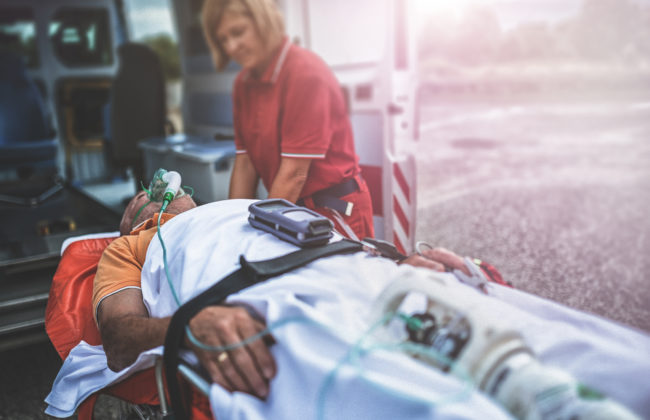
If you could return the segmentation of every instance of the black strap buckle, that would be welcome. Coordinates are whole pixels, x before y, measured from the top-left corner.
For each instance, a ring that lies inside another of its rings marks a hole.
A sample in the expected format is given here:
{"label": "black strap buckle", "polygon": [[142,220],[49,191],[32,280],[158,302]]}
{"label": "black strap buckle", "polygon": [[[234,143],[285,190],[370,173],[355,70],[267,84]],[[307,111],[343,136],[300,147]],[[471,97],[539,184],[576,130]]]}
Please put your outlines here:
{"label": "black strap buckle", "polygon": [[362,244],[366,245],[377,251],[381,256],[398,261],[398,262],[403,260],[407,258],[407,256],[399,252],[394,244],[384,240],[371,238],[363,238]]}
{"label": "black strap buckle", "polygon": [[[351,215],[354,203],[342,200],[339,198],[360,190],[360,186],[355,176],[336,185],[316,192],[311,195],[311,197],[316,207],[325,207],[335,210],[344,215],[349,216]],[[297,201],[299,205],[304,205],[304,198]]]}

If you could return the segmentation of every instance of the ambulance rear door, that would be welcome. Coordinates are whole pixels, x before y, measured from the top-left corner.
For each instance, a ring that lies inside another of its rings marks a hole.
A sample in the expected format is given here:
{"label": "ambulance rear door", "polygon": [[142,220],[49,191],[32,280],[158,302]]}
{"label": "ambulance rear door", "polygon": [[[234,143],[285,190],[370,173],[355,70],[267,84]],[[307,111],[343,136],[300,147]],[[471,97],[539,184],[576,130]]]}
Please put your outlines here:
{"label": "ambulance rear door", "polygon": [[[316,52],[331,67],[339,81],[347,100],[363,176],[368,184],[372,195],[376,236],[394,242],[401,251],[410,251],[413,246],[416,210],[416,183],[415,160],[409,149],[415,134],[415,95],[416,85],[415,40],[411,35],[413,29],[409,22],[410,8],[408,0],[278,0],[291,41]],[[201,27],[200,14],[203,0],[173,0],[181,58],[183,77],[183,111],[184,129],[187,134],[231,143],[233,138],[231,91],[239,67],[232,63],[221,73],[215,70]],[[228,175],[231,167],[221,169]],[[210,197],[217,200],[225,197]]]}
{"label": "ambulance rear door", "polygon": [[375,232],[376,236],[394,243],[403,253],[413,250],[416,210],[416,171],[414,155],[411,151],[416,135],[416,44],[414,25],[410,25],[413,3],[406,0],[330,0],[326,2],[319,0],[280,0],[279,4],[283,10],[288,34],[293,41],[312,50],[322,57],[334,72],[342,87],[347,101],[363,176],[369,186],[373,200]]}
{"label": "ambulance rear door", "polygon": [[109,0],[3,0],[0,5],[0,48],[16,52],[24,57],[30,76],[38,86],[50,115],[50,122],[57,136],[59,145],[58,162],[60,174],[75,183],[92,183],[105,178],[109,175],[105,160],[105,138],[104,111],[110,95],[110,87],[118,67],[117,49],[127,38],[119,1]]}
{"label": "ambulance rear door", "polygon": [[203,0],[173,0],[174,13],[179,41],[179,49],[181,58],[183,86],[182,105],[184,131],[191,135],[209,137],[219,140],[232,141],[233,137],[232,106],[232,86],[240,67],[231,62],[225,70],[220,72],[216,71],[202,30],[200,16]]}
{"label": "ambulance rear door", "polygon": [[[235,158],[232,101],[232,90],[234,81],[240,69],[233,61],[222,71],[216,70],[202,30],[201,19],[202,0],[170,0],[177,30],[182,77],[182,92],[181,107],[183,119],[184,144],[173,144],[169,150],[164,152],[163,167],[175,169],[182,173],[184,182],[195,189],[195,199],[200,202],[211,202],[227,198],[230,175]],[[266,192],[260,187],[258,193],[259,198],[266,197]],[[152,160],[145,150],[145,168],[148,160]],[[161,151],[155,151],[153,155],[159,155]]]}

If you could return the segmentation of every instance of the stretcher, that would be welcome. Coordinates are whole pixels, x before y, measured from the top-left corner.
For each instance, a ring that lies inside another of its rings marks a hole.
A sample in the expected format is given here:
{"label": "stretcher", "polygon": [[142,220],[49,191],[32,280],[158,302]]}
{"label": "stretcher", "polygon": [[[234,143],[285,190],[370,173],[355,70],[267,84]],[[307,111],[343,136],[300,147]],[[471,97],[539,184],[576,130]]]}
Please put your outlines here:
{"label": "stretcher", "polygon": [[[64,358],[72,347],[83,339],[91,344],[101,343],[91,315],[90,298],[91,280],[102,250],[113,240],[105,237],[104,239],[82,240],[73,243],[65,249],[61,265],[54,280],[51,295],[53,302],[47,313],[47,329],[53,343]],[[566,308],[547,312],[543,317],[544,324],[556,321],[560,322],[564,320],[552,317],[568,315],[572,320],[572,326],[586,331],[591,330],[600,337],[612,337],[620,340],[610,354],[616,355],[620,348],[628,348],[636,343],[640,345],[639,351],[650,348],[650,340],[645,336],[632,331],[625,330],[620,327],[585,314],[581,314]],[[161,381],[156,382],[155,368],[137,374],[124,381],[101,390],[101,392],[117,396],[133,404],[147,404],[160,405],[162,412],[165,408],[165,398],[160,398],[157,388]],[[178,371],[186,377],[185,383],[191,382],[196,386],[190,387],[185,387],[184,393],[186,401],[186,406],[191,406],[192,418],[207,418],[211,417],[209,401],[202,395],[210,393],[210,398],[212,410],[220,410],[220,406],[214,404],[215,393],[219,393],[218,387],[211,386],[191,370],[181,366]],[[542,313],[549,304],[533,296],[529,296],[510,289],[500,287],[495,289],[507,303],[514,303],[525,310],[535,306],[534,311],[539,309]],[[643,396],[650,395],[647,384],[645,385],[636,378],[632,383],[641,384],[628,391],[637,394],[634,398],[637,404],[636,409],[637,413],[649,413],[650,407],[647,402],[643,402]],[[629,359],[627,364],[615,369],[628,369],[620,374],[627,378],[632,378],[639,365],[643,370],[648,368],[647,358],[636,356],[633,360]],[[397,289],[379,299],[378,311],[383,312],[393,305],[393,300],[398,299],[405,290]],[[283,346],[276,347],[276,355],[282,364],[295,356],[294,346]],[[86,399],[79,411],[80,418],[91,418],[92,408],[96,394]],[[293,288],[299,289],[303,287],[302,295],[317,284],[309,284],[304,281],[302,273],[295,273]],[[426,386],[439,390],[448,384],[443,375],[431,376],[434,382],[426,382]],[[274,286],[271,281],[256,292],[258,297],[268,296],[273,287],[287,287],[282,285]],[[578,360],[574,369],[590,372],[591,368],[588,361]],[[69,317],[68,310],[76,311],[85,305],[82,311],[85,315]],[[545,338],[540,338],[536,344],[535,348],[545,350],[541,347],[546,346]],[[598,377],[598,369],[594,369],[594,379],[590,383],[601,381]],[[474,409],[482,404],[481,400],[472,399]],[[297,372],[288,372],[285,368],[284,372],[293,376],[294,384],[297,377]],[[557,356],[547,352],[548,360],[558,360]],[[231,396],[221,394],[222,400],[227,404]],[[319,381],[316,379],[300,377],[299,381]],[[547,347],[550,352],[561,350],[561,347]],[[511,335],[509,343],[517,343],[517,337]],[[359,284],[358,288],[365,291],[368,284]],[[479,374],[486,378],[493,377],[487,372]],[[572,351],[576,349],[575,344],[581,345],[579,340],[572,344]],[[411,368],[415,371],[423,369],[412,364]],[[292,394],[300,394],[299,390],[292,388]],[[245,417],[248,411],[243,410],[239,415]],[[469,324],[478,325],[479,321],[472,320]],[[612,365],[604,366],[605,370],[612,370]],[[318,271],[318,266],[313,266],[309,270]],[[152,261],[157,261],[157,256],[154,252]],[[462,333],[463,328],[456,328],[457,332]],[[204,208],[200,211],[208,212],[210,208]],[[350,270],[349,261],[344,268]],[[72,261],[70,266],[66,267],[67,261]],[[458,302],[467,296],[459,296]],[[299,338],[303,336],[299,332],[295,337]],[[282,385],[274,381],[274,387]],[[526,326],[526,322],[522,321],[521,326]],[[61,321],[67,326],[62,328]],[[359,262],[365,257],[359,256]],[[153,311],[151,316],[157,316]],[[463,322],[455,324],[462,326]],[[278,330],[278,335],[284,332]],[[345,279],[335,279],[336,280],[345,281]],[[266,319],[270,323],[275,321]],[[509,312],[504,311],[502,316]],[[320,355],[314,352],[315,357]],[[502,418],[500,415],[493,418]],[[308,351],[320,349],[307,349]],[[536,338],[529,335],[528,338]],[[301,347],[300,351],[306,350]],[[166,232],[171,235],[171,231]],[[353,266],[358,267],[358,263]],[[447,316],[443,314],[441,318]],[[588,352],[584,354],[594,354]]]}

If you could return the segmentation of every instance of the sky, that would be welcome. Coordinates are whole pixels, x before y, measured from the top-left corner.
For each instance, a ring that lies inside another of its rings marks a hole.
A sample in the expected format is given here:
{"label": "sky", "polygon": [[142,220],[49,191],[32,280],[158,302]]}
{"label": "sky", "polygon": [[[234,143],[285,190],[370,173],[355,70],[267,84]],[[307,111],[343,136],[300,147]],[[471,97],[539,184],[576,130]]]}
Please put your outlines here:
{"label": "sky", "polygon": [[[448,13],[453,16],[458,14],[469,5],[481,4],[494,6],[500,23],[501,27],[506,30],[525,22],[536,21],[552,22],[562,20],[568,17],[577,15],[582,7],[584,0],[414,0],[421,13],[417,14],[422,22],[426,22],[428,13]],[[650,6],[650,0],[630,0],[635,3]]]}
{"label": "sky", "polygon": [[526,21],[534,20],[539,21],[556,21],[577,14],[581,8],[582,0],[530,0],[526,1],[516,0],[496,0],[493,2],[497,7],[500,22],[503,29],[507,29]]}
{"label": "sky", "polygon": [[125,2],[128,16],[130,35],[137,40],[147,36],[162,33],[167,33],[176,38],[175,29],[171,18],[169,0],[126,0]]}
{"label": "sky", "polygon": [[[532,20],[557,20],[575,14],[580,8],[582,0],[415,0],[418,8],[425,14],[433,10],[448,10],[452,12],[471,2],[497,5],[500,22],[504,29],[514,26],[523,21]],[[169,11],[169,0],[125,0],[130,24],[130,32],[135,39],[140,39],[145,36],[161,33],[168,33],[176,39],[175,29]],[[640,4],[650,5],[650,0],[632,0]]]}

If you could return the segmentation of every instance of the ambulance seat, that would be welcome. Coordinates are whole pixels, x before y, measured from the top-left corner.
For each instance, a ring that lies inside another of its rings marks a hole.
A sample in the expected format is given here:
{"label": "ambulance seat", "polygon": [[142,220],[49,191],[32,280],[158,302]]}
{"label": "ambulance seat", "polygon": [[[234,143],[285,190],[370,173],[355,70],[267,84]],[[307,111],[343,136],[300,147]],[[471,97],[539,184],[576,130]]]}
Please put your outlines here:
{"label": "ambulance seat", "polygon": [[0,51],[0,170],[16,170],[20,178],[39,172],[56,173],[57,141],[49,124],[46,110],[38,87],[28,74],[22,57],[10,52]]}
{"label": "ambulance seat", "polygon": [[166,120],[166,102],[165,81],[161,63],[155,52],[145,44],[133,43],[125,43],[119,47],[118,52],[119,62],[118,71],[111,87],[109,114],[110,123],[108,143],[111,149],[113,164],[120,169],[131,167],[137,184],[141,181],[145,182],[153,174],[143,174],[142,153],[138,146],[139,142],[148,138],[165,136]]}

